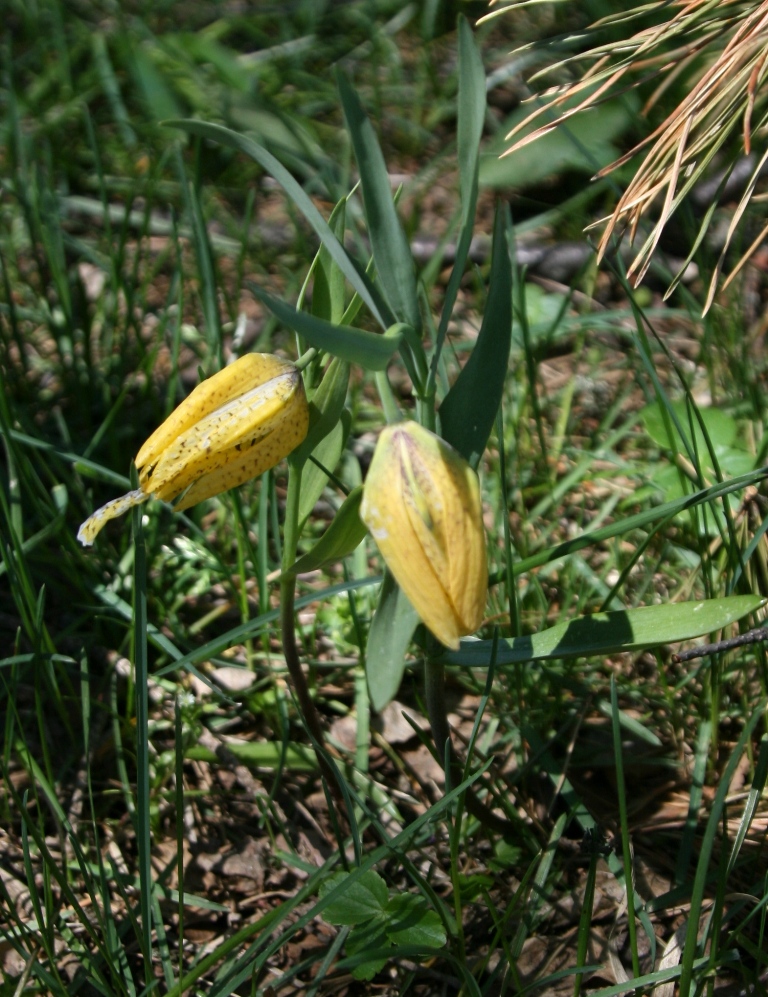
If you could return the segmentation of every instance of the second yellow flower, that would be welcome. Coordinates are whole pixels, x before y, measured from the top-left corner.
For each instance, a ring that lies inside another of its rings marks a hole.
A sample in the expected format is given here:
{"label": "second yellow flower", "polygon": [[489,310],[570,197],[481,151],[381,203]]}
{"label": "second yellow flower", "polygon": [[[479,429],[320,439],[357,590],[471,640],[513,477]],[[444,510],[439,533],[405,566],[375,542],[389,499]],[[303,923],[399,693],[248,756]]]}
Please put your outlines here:
{"label": "second yellow flower", "polygon": [[457,650],[460,637],[474,632],[483,620],[487,595],[487,566],[480,491],[477,475],[459,454],[439,437],[413,421],[388,426],[381,432],[364,488],[361,515],[392,574],[429,630],[446,646]]}

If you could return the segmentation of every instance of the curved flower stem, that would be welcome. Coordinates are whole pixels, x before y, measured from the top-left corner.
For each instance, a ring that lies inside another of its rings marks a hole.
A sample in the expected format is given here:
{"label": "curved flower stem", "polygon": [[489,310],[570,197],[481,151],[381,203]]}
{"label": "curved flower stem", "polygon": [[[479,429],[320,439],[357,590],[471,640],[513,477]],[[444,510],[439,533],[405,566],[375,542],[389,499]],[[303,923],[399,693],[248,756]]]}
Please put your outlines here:
{"label": "curved flower stem", "polygon": [[[280,606],[282,643],[286,664],[303,719],[317,747],[324,744],[323,730],[302,669],[296,640],[295,621],[295,578],[288,573],[295,562],[298,542],[298,516],[301,479],[303,463],[289,459],[289,472],[283,542],[282,567],[283,571],[280,589]],[[341,793],[338,775],[320,751],[315,749],[321,771],[329,786]]]}
{"label": "curved flower stem", "polygon": [[[445,697],[445,672],[443,664],[428,654],[425,664],[425,693],[428,716],[440,764],[445,766],[447,744],[449,760],[446,775],[455,784],[462,783],[464,775],[453,747],[447,716],[447,709]],[[499,816],[489,807],[479,800],[471,786],[465,792],[465,803],[467,811],[480,822],[496,833],[508,836],[517,831],[513,822]]]}
{"label": "curved flower stem", "polygon": [[394,424],[400,422],[403,417],[398,406],[389,380],[386,371],[377,371],[375,374],[375,380],[387,424]]}

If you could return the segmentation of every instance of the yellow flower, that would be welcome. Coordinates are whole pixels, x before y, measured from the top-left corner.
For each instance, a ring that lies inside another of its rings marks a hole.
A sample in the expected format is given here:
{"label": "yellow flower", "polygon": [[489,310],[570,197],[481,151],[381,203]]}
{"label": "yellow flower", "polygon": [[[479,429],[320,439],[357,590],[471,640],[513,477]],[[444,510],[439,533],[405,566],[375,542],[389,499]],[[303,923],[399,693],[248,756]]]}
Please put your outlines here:
{"label": "yellow flower", "polygon": [[141,447],[135,461],[139,475],[140,488],[105,504],[81,525],[77,539],[89,546],[106,522],[154,496],[167,502],[182,494],[174,508],[183,510],[205,499],[241,484],[274,466],[304,440],[308,430],[309,412],[300,371],[292,364],[270,354],[247,354],[198,385]]}
{"label": "yellow flower", "polygon": [[408,422],[386,427],[380,435],[364,487],[360,516],[372,535],[390,571],[429,630],[448,648],[458,649],[460,637],[476,631],[483,620],[487,595],[487,566],[480,491],[477,476],[464,459],[442,439],[416,423]]}

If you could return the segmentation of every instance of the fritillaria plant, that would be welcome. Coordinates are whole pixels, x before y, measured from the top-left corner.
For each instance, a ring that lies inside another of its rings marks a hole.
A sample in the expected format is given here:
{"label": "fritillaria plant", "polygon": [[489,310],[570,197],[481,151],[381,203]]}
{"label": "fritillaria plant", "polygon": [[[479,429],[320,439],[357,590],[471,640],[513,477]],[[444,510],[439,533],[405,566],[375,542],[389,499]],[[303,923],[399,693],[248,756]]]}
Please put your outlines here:
{"label": "fritillaria plant", "polygon": [[[366,664],[372,704],[379,710],[397,691],[413,635],[420,618],[432,635],[425,643],[426,699],[439,759],[449,759],[450,773],[460,780],[446,719],[442,655],[482,625],[489,580],[478,468],[501,402],[511,340],[511,271],[507,217],[499,210],[493,236],[490,285],[483,322],[469,359],[451,384],[441,355],[469,253],[477,201],[479,145],[485,110],[485,77],[469,26],[460,20],[458,149],[461,211],[455,260],[436,329],[426,317],[410,247],[397,214],[387,171],[376,135],[351,84],[339,75],[340,96],[360,172],[360,187],[372,252],[372,267],[352,258],[344,246],[346,198],[340,202],[327,223],[287,170],[259,144],[224,128],[198,121],[173,121],[174,126],[234,148],[252,157],[281,184],[321,239],[321,248],[309,272],[314,281],[312,310],[293,307],[257,288],[254,293],[297,337],[301,359],[295,365],[269,354],[246,355],[202,383],[148,440],[136,457],[140,488],[103,506],[80,527],[79,538],[90,544],[105,522],[154,495],[182,509],[258,475],[287,456],[289,471],[284,524],[281,618],[285,659],[308,729],[319,747],[324,736],[300,664],[294,626],[295,577],[298,572],[342,559],[359,545],[368,527],[388,569],[368,637]],[[350,426],[344,407],[352,364],[373,373],[388,425],[381,432],[365,487],[350,492],[317,547],[297,559],[300,530],[340,457]],[[386,371],[399,358],[413,385],[413,402],[402,411],[390,387]],[[502,822],[469,792],[466,806],[480,818],[504,830]],[[353,324],[364,304],[379,333]],[[339,782],[321,751],[320,763],[328,780]]]}

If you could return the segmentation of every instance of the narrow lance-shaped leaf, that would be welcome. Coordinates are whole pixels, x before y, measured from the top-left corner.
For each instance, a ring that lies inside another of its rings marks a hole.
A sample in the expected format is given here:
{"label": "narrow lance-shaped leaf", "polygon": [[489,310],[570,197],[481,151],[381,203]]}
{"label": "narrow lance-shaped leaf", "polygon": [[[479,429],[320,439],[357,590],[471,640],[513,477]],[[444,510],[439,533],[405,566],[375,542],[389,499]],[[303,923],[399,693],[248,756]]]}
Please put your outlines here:
{"label": "narrow lance-shaped leaf", "polygon": [[470,357],[439,409],[443,437],[476,468],[487,443],[501,400],[507,371],[511,340],[512,318],[512,275],[507,236],[509,222],[507,211],[499,206],[496,212],[493,239],[490,284],[486,307],[479,335]]}
{"label": "narrow lance-shaped leaf", "polygon": [[[345,311],[345,290],[344,275],[324,244],[320,246],[314,268],[314,283],[312,299],[312,313],[316,316],[337,325],[341,322]],[[346,222],[346,198],[342,198],[335,207],[329,219],[329,224],[342,245]]]}
{"label": "narrow lance-shaped leaf", "polygon": [[298,520],[302,525],[312,512],[329,480],[329,473],[334,471],[340,459],[350,432],[352,419],[351,413],[345,409],[331,431],[316,445],[311,454],[312,459],[306,460],[302,473]]}
{"label": "narrow lance-shaped leaf", "polygon": [[312,345],[342,359],[370,370],[384,370],[399,347],[402,339],[402,330],[398,327],[381,335],[347,326],[335,325],[318,318],[306,312],[298,311],[282,301],[257,288],[252,287],[254,295],[271,310],[279,320],[296,332]]}
{"label": "narrow lance-shaped leaf", "polygon": [[362,496],[362,486],[357,486],[344,501],[325,533],[309,552],[298,559],[287,574],[295,575],[311,571],[342,560],[354,551],[364,538],[367,531],[359,516],[359,509]]}
{"label": "narrow lance-shaped leaf", "polygon": [[[634,651],[687,640],[718,630],[761,608],[767,600],[755,594],[685,603],[653,606],[582,616],[532,635],[499,642],[496,655],[496,664],[500,665],[574,657],[584,657]],[[462,641],[460,651],[445,653],[445,662],[472,667],[488,667],[493,641]]]}
{"label": "narrow lance-shaped leaf", "polygon": [[345,75],[339,71],[338,84],[346,121],[350,132],[359,171],[366,219],[378,277],[386,299],[396,317],[416,329],[420,329],[420,316],[413,259],[408,241],[396,212],[388,172],[375,132],[354,90]]}
{"label": "narrow lance-shaped leaf", "polygon": [[481,58],[474,41],[471,28],[465,17],[458,18],[459,63],[457,137],[461,218],[454,263],[445,294],[436,340],[436,346],[431,362],[430,379],[433,384],[447,330],[469,254],[473,234],[478,188],[480,142],[484,123],[486,106],[486,80]]}
{"label": "narrow lance-shaped leaf", "polygon": [[400,686],[405,666],[405,656],[419,620],[418,614],[398,585],[391,573],[386,571],[379,598],[368,636],[366,662],[366,671],[372,708],[379,713],[394,697]]}
{"label": "narrow lance-shaped leaf", "polygon": [[282,186],[312,227],[351,285],[366,304],[383,329],[390,323],[385,321],[366,283],[361,277],[346,251],[309,197],[290,173],[273,155],[255,141],[222,126],[192,119],[174,119],[163,121],[166,126],[181,129],[242,152],[254,160]]}
{"label": "narrow lance-shaped leaf", "polygon": [[349,364],[336,356],[329,365],[318,388],[309,399],[310,420],[308,432],[304,442],[295,450],[293,460],[305,460],[318,444],[333,428],[338,422],[345,404],[349,378]]}

